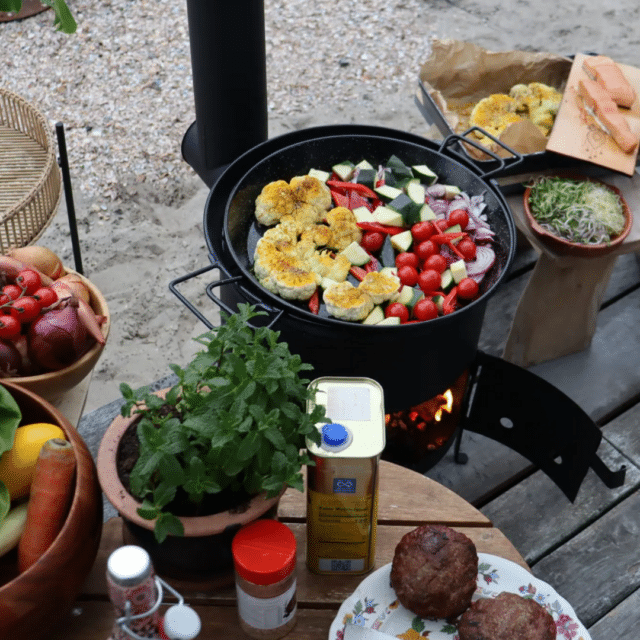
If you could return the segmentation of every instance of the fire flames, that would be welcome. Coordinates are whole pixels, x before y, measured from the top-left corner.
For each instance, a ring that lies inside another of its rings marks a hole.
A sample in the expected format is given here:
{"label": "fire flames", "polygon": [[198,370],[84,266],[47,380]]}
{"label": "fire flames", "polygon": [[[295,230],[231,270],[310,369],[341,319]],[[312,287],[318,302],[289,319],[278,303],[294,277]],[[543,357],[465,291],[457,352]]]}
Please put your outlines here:
{"label": "fire flames", "polygon": [[406,430],[413,428],[423,431],[432,423],[441,421],[445,412],[451,414],[453,409],[453,393],[451,389],[447,389],[444,393],[438,395],[406,411],[402,412],[402,416],[387,414],[385,419],[386,425],[392,427],[396,426]]}

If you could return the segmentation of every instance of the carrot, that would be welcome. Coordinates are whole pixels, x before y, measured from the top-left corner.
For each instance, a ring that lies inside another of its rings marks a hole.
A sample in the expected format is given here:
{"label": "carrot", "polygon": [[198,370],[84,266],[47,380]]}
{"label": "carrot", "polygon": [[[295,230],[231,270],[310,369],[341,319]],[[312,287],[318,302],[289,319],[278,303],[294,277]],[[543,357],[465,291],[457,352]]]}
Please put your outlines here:
{"label": "carrot", "polygon": [[18,544],[18,567],[20,572],[25,571],[43,555],[60,532],[65,521],[74,486],[75,458],[73,446],[66,440],[59,438],[52,438],[43,445],[36,463],[27,510],[27,519],[24,531]]}

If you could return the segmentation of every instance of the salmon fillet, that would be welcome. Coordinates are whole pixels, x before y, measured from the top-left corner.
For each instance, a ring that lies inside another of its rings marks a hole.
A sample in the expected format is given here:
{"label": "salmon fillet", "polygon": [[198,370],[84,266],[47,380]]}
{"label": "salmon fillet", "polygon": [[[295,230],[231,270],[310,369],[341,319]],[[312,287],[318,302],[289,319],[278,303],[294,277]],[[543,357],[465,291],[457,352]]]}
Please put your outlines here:
{"label": "salmon fillet", "polygon": [[589,56],[583,62],[583,66],[595,81],[606,90],[617,105],[627,108],[632,106],[636,98],[635,91],[625,77],[620,68],[612,59],[606,56]]}

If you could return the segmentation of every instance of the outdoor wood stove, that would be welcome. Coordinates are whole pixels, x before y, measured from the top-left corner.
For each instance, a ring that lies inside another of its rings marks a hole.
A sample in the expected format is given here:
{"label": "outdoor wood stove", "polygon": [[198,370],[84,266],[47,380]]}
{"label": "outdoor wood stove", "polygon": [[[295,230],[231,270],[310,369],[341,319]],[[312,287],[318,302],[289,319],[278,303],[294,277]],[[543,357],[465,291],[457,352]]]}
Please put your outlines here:
{"label": "outdoor wood stove", "polygon": [[[449,139],[440,145],[403,132],[367,127],[329,127],[298,131],[267,140],[266,76],[263,1],[257,0],[207,3],[187,0],[196,114],[196,119],[185,135],[182,148],[184,158],[211,189],[203,219],[211,264],[170,282],[170,289],[209,329],[214,325],[179,292],[180,283],[218,268],[222,277],[206,286],[208,297],[227,313],[234,313],[238,303],[247,301],[269,312],[266,323],[282,332],[292,351],[314,366],[314,375],[371,376],[383,385],[388,411],[386,459],[423,472],[434,466],[454,444],[456,460],[463,462],[466,456],[459,451],[464,429],[492,437],[522,454],[548,474],[573,501],[588,469],[593,468],[609,488],[624,482],[624,467],[612,473],[596,455],[601,433],[591,419],[567,396],[530,372],[476,350],[487,298],[508,270],[515,248],[515,226],[502,194],[489,176],[503,171],[505,161],[494,155],[498,168],[484,175],[455,153],[448,157]],[[497,277],[488,283],[481,297],[464,310],[436,320],[375,333],[376,327],[344,327],[352,323],[313,318],[265,291],[251,274],[251,223],[235,210],[254,200],[258,190],[270,180],[300,173],[292,167],[306,157],[310,138],[316,138],[326,160],[325,138],[344,140],[359,135],[383,138],[382,150],[412,154],[417,147],[437,162],[436,172],[453,176],[451,182],[467,181],[473,193],[484,188],[493,200],[502,246]],[[429,365],[436,375],[414,375],[421,365],[415,359],[417,345],[428,346]],[[366,354],[377,349],[384,367]],[[456,343],[453,356],[443,347]],[[515,153],[508,168],[522,159]]]}

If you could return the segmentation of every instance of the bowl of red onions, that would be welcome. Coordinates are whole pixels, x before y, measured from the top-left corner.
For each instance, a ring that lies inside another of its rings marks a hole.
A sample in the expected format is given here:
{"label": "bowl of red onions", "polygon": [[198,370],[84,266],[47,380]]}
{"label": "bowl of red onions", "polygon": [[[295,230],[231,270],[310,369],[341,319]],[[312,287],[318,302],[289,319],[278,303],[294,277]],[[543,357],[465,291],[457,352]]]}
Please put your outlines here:
{"label": "bowl of red onions", "polygon": [[39,261],[40,254],[52,254],[39,247],[26,247],[24,253],[19,249],[6,256],[0,256],[0,272],[5,283],[0,289],[0,376],[51,401],[77,385],[92,371],[103,351],[110,330],[110,316],[105,298],[92,282],[75,271],[65,268],[59,260]]}

